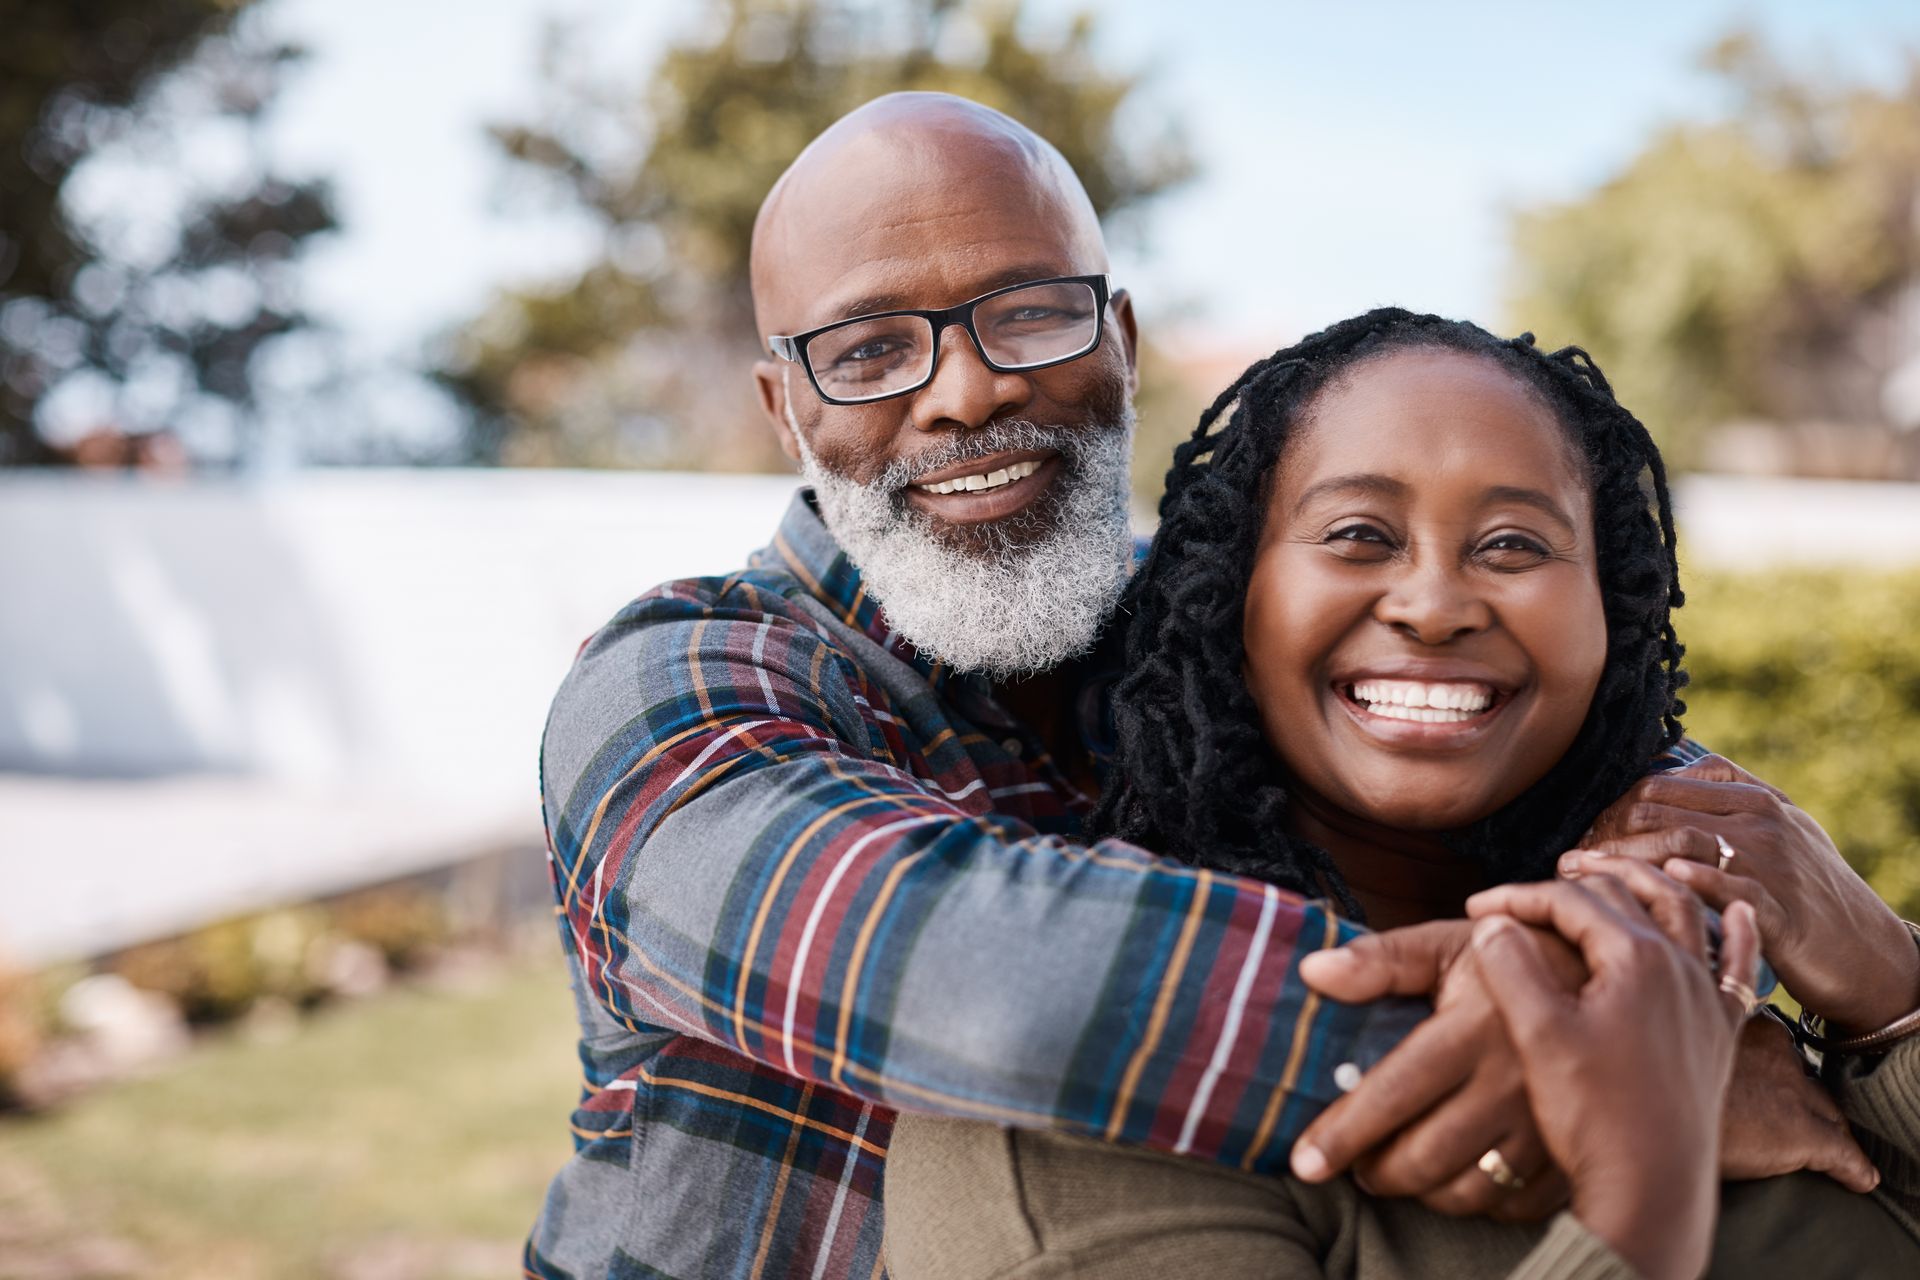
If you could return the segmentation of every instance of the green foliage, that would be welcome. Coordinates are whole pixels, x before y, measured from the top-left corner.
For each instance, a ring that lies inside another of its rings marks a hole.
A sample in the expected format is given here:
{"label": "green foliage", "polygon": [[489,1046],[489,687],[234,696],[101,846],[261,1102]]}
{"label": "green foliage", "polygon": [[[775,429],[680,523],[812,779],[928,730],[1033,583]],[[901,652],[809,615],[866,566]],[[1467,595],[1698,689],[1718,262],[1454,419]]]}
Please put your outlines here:
{"label": "green foliage", "polygon": [[1735,34],[1714,47],[1705,63],[1734,89],[1738,109],[1725,122],[1677,126],[1661,132],[1618,176],[1579,200],[1522,212],[1513,225],[1515,264],[1510,313],[1513,327],[1535,330],[1548,343],[1578,342],[1593,352],[1630,406],[1660,435],[1672,461],[1685,465],[1696,459],[1701,430],[1735,418],[1875,424],[1886,421],[1880,388],[1903,354],[1897,338],[1897,299],[1920,270],[1920,226],[1911,215],[1920,189],[1920,59],[1897,92],[1826,86],[1785,72],[1754,39]]}
{"label": "green foliage", "polygon": [[[307,324],[294,293],[293,268],[303,240],[335,226],[328,188],[321,182],[291,180],[256,164],[243,173],[198,173],[189,158],[188,132],[208,125],[254,130],[298,50],[265,39],[244,14],[252,0],[98,0],[82,5],[0,0],[0,462],[0,466],[60,460],[35,426],[36,412],[64,386],[89,385],[93,428],[139,432],[172,426],[193,411],[228,427],[219,455],[242,452],[253,398],[254,356],[263,346]],[[137,175],[140,197],[105,208],[78,195],[100,168]]]}
{"label": "green foliage", "polygon": [[1906,918],[1920,918],[1920,627],[1920,571],[1840,573],[1781,569],[1762,574],[1700,573],[1688,575],[1688,602],[1678,620],[1692,677],[1686,723],[1689,734],[1780,787],[1825,827],[1853,866]]}
{"label": "green foliage", "polygon": [[138,987],[171,997],[191,1022],[216,1023],[238,1018],[263,999],[278,999],[297,1005],[313,1005],[328,996],[324,965],[331,948],[348,941],[371,946],[395,970],[417,967],[452,936],[446,913],[438,899],[423,889],[402,884],[367,889],[327,901],[223,920],[178,937],[136,946],[113,957],[108,967]]}
{"label": "green foliage", "polygon": [[1145,202],[1188,176],[1191,159],[1175,132],[1120,128],[1119,113],[1136,91],[1140,77],[1102,69],[1094,53],[1095,20],[1084,13],[1057,31],[1037,32],[1017,2],[945,0],[711,0],[708,29],[670,47],[637,97],[582,80],[565,40],[557,35],[547,56],[548,104],[540,121],[497,127],[493,136],[522,173],[536,175],[570,208],[593,217],[605,230],[605,253],[576,279],[554,288],[503,293],[452,341],[438,374],[480,417],[480,454],[516,463],[757,468],[782,465],[771,433],[758,416],[746,370],[757,353],[746,267],[753,220],[767,189],[809,140],[846,111],[884,92],[910,89],[951,91],[1006,111],[1057,145],[1079,174],[1101,216],[1123,222]]}
{"label": "green foliage", "polygon": [[170,996],[189,1020],[201,1024],[237,1018],[262,998],[274,997],[298,1004],[318,999],[322,991],[307,962],[312,947],[325,931],[325,915],[312,908],[294,908],[220,922],[181,937],[134,947],[113,958],[110,968],[136,987]]}

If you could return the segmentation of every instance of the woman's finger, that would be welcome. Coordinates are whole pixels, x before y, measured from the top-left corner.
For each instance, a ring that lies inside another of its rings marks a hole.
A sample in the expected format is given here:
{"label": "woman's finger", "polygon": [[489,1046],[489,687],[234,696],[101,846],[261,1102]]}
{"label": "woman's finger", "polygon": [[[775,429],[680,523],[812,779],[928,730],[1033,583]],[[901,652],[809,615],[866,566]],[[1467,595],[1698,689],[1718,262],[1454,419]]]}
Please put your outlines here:
{"label": "woman's finger", "polygon": [[[1577,998],[1568,996],[1554,980],[1539,950],[1515,920],[1504,914],[1486,915],[1475,924],[1474,941],[1483,981],[1525,1069],[1537,1046],[1561,1043],[1560,1030],[1577,1011]],[[1537,911],[1543,924],[1550,915],[1551,907]],[[1592,911],[1605,911],[1588,896]],[[1578,943],[1569,929],[1561,932]],[[1534,908],[1536,899],[1522,905]]]}
{"label": "woman's finger", "polygon": [[1745,783],[1768,791],[1783,803],[1792,803],[1786,793],[1722,756],[1710,754],[1690,764],[1657,776],[1702,779],[1713,781]]}
{"label": "woman's finger", "polygon": [[1750,902],[1739,901],[1730,905],[1723,917],[1720,988],[1725,1002],[1736,1026],[1752,1013],[1759,1001],[1754,992],[1758,979],[1761,951],[1760,932],[1756,914]]}
{"label": "woman's finger", "polygon": [[1711,780],[1679,773],[1666,773],[1647,778],[1639,792],[1639,799],[1628,814],[1629,824],[1634,823],[1636,811],[1643,807],[1675,809],[1722,816],[1774,813],[1782,802],[1774,789],[1744,781]]}
{"label": "woman's finger", "polygon": [[[1465,904],[1470,917],[1506,914],[1523,923],[1552,928],[1580,950],[1590,975],[1611,967],[1632,963],[1640,936],[1659,931],[1645,910],[1622,886],[1597,882],[1592,890],[1567,880],[1503,885],[1471,896]],[[1476,946],[1482,939],[1476,928]]]}
{"label": "woman's finger", "polygon": [[1752,877],[1681,859],[1674,859],[1663,865],[1662,870],[1696,894],[1706,904],[1724,915],[1734,902],[1745,902],[1755,911],[1758,927],[1762,933],[1778,942],[1789,930],[1785,911],[1767,888]]}
{"label": "woman's finger", "polygon": [[1645,907],[1667,938],[1704,964],[1708,954],[1709,933],[1706,912],[1699,897],[1676,879],[1638,860],[1591,852],[1579,864],[1574,874],[1584,877],[1581,882],[1591,888],[1595,886],[1595,877],[1603,877],[1624,887]]}
{"label": "woman's finger", "polygon": [[[1720,853],[1714,834],[1703,824],[1709,820],[1699,815],[1689,815],[1688,824],[1587,842],[1583,849],[1572,852],[1601,852],[1623,857],[1630,857],[1656,865],[1677,857],[1708,864],[1717,863]],[[1561,864],[1564,871],[1566,854]]]}

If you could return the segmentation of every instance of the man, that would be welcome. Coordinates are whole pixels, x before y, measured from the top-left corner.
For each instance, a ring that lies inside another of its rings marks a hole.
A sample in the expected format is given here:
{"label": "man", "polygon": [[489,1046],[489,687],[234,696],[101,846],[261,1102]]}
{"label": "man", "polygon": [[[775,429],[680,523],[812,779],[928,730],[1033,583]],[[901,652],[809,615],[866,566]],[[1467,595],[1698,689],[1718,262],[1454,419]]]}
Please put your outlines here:
{"label": "man", "polygon": [[[1304,987],[1296,962],[1354,931],[1263,883],[1179,867],[1114,841],[1087,847],[1076,838],[1098,778],[1102,629],[1132,562],[1126,502],[1136,330],[1086,195],[1057,151],[1005,116],[948,96],[911,94],[871,102],[826,131],[769,194],[755,229],[752,264],[757,320],[770,354],[753,369],[763,409],[808,482],[768,547],[740,574],[666,584],[632,603],[588,643],[555,701],[543,751],[543,789],[561,923],[573,965],[587,1085],[573,1124],[579,1150],[554,1183],[525,1255],[533,1276],[880,1275],[882,1168],[894,1109],[909,1107],[1066,1129],[1278,1173],[1306,1123],[1409,1032],[1425,1003],[1330,1004]],[[1546,1173],[1511,1062],[1486,1001],[1449,997],[1384,1071],[1396,1100],[1321,1121],[1296,1167],[1323,1176],[1447,1095],[1369,1170],[1381,1189],[1424,1194],[1454,1210],[1494,1209],[1502,1193],[1474,1165],[1496,1137],[1522,1175]],[[1459,935],[1380,941],[1362,984],[1431,993]]]}

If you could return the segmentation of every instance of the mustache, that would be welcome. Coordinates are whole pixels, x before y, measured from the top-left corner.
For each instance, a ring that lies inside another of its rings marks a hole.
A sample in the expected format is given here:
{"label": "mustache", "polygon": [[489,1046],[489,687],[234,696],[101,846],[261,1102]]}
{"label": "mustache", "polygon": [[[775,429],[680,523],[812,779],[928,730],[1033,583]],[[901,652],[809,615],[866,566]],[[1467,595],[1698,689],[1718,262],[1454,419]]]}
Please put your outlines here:
{"label": "mustache", "polygon": [[1023,450],[1052,450],[1072,464],[1091,443],[1089,437],[1100,434],[1099,428],[1052,426],[1021,419],[1003,419],[947,439],[910,458],[894,459],[867,488],[890,494],[904,489],[929,472],[1002,453]]}

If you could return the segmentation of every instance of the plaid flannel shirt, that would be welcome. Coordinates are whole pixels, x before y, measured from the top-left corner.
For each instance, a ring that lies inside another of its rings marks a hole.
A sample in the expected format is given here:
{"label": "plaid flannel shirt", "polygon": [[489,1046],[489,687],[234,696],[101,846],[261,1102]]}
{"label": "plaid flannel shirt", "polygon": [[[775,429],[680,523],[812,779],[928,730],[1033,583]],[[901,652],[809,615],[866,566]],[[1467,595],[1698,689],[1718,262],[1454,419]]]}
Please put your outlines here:
{"label": "plaid flannel shirt", "polygon": [[[1320,1002],[1297,977],[1298,957],[1354,933],[1320,906],[1256,881],[1182,865],[1120,842],[1077,839],[1089,802],[983,680],[930,663],[895,635],[802,492],[770,545],[737,575],[670,582],[633,601],[584,646],[553,705],[542,753],[543,798],[561,933],[572,965],[585,1080],[572,1123],[577,1153],[554,1180],[523,1257],[529,1277],[881,1276],[881,1184],[893,1114],[902,1107],[1096,1135],[1262,1171],[1282,1170],[1293,1137],[1336,1095],[1335,1067],[1377,1062],[1427,1010],[1418,1000],[1349,1007]],[[1081,720],[1095,743],[1102,710],[1096,664],[1079,664]]]}

